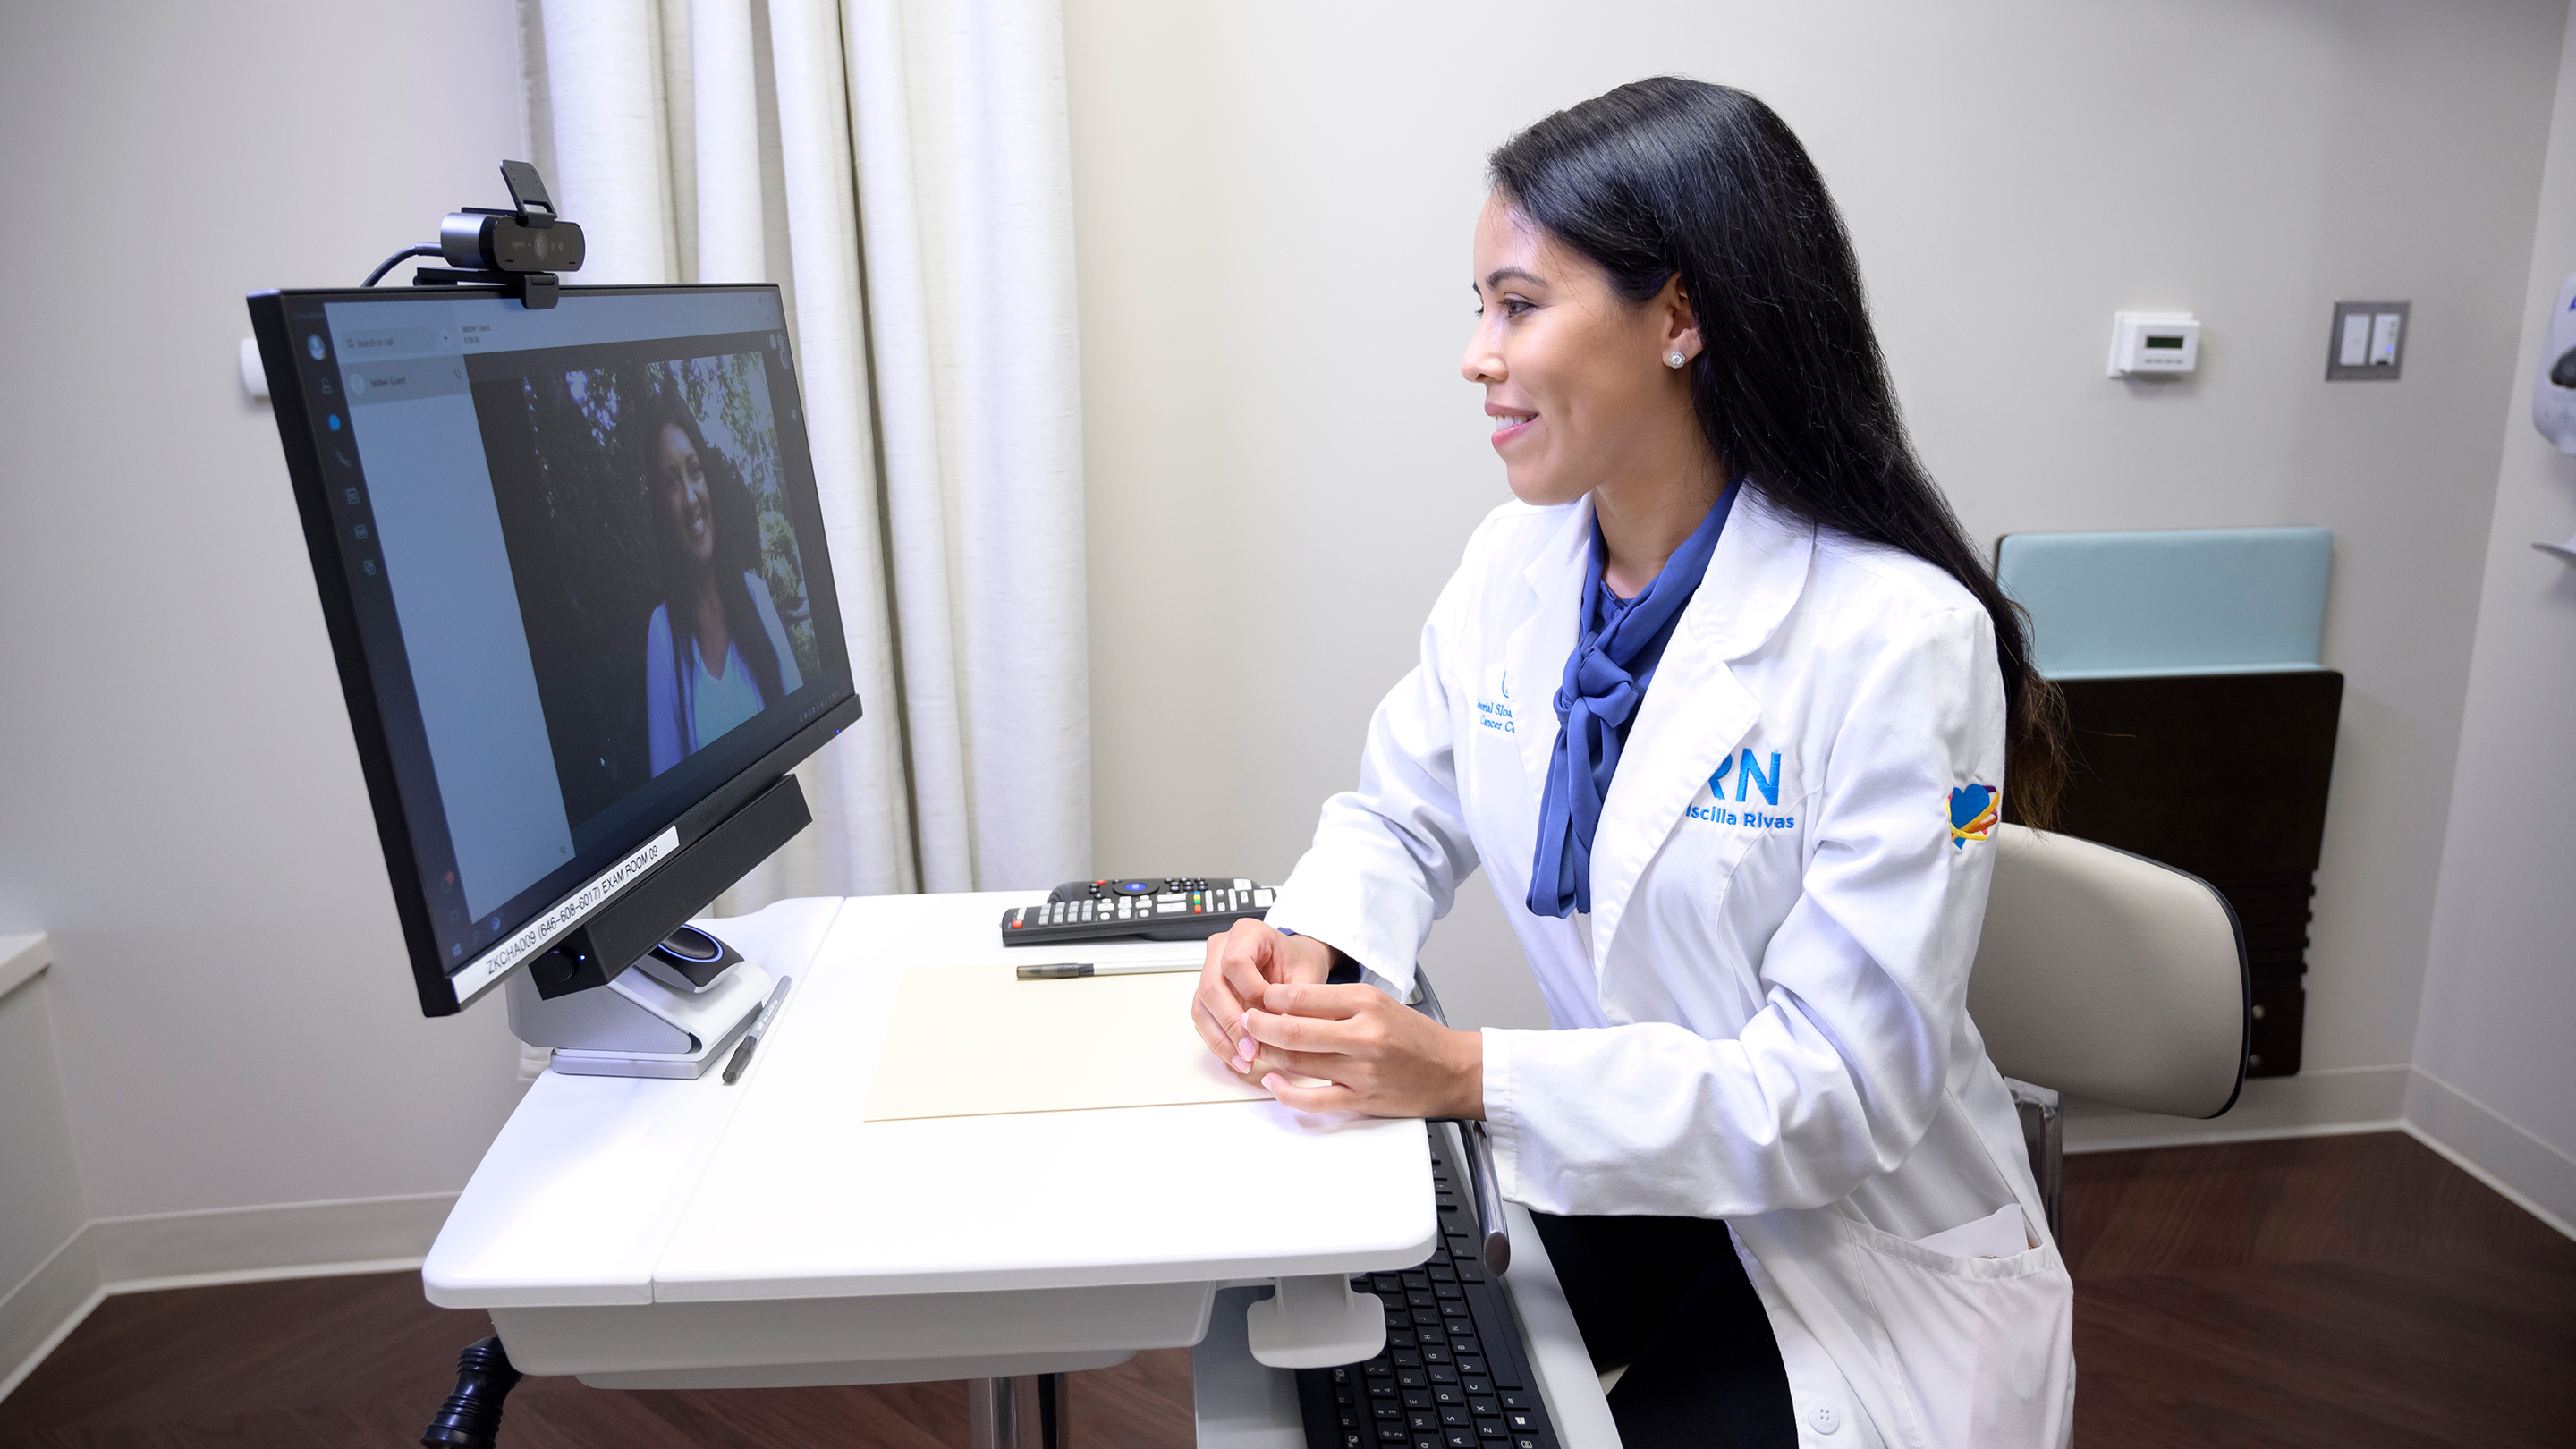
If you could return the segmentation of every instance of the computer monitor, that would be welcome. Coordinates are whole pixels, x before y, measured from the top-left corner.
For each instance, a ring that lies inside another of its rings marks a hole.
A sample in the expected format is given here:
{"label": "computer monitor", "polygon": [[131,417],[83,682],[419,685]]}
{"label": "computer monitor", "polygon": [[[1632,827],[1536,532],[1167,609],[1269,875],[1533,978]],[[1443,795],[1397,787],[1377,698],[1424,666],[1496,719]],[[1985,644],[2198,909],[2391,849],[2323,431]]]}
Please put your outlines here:
{"label": "computer monitor", "polygon": [[[565,287],[549,309],[482,287],[260,292],[248,300],[423,1012],[452,1014],[529,963],[544,963],[529,1003],[604,984],[809,818],[787,770],[859,716],[780,293],[774,286]],[[714,1046],[682,1011],[656,1008],[700,1057]],[[648,1020],[628,1045],[672,1047]],[[676,1002],[708,987],[667,977]],[[625,987],[640,1002],[661,988]]]}

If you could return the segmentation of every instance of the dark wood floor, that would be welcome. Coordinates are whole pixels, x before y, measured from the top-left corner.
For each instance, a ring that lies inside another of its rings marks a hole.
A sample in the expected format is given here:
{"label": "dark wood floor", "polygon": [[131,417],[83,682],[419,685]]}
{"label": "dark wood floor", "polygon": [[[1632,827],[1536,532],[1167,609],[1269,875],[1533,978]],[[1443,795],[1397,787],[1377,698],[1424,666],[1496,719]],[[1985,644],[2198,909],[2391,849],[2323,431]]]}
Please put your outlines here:
{"label": "dark wood floor", "polygon": [[[2408,1138],[2392,1134],[2079,1157],[2068,1162],[2068,1249],[2078,1280],[2079,1446],[2562,1446],[2576,1443],[2576,1247]],[[427,1307],[411,1274],[175,1290],[110,1298],[0,1408],[0,1449],[287,1449],[409,1446],[449,1386],[454,1352],[488,1328],[477,1316]],[[532,1378],[509,1399],[505,1449],[924,1449],[965,1443],[965,1406],[959,1384],[771,1391],[619,1392]],[[1169,1350],[1075,1379],[1076,1441],[1083,1449],[1179,1449],[1191,1439],[1188,1354]]]}
{"label": "dark wood floor", "polygon": [[2077,1442],[2081,1446],[2576,1446],[2576,1246],[2409,1137],[2393,1133],[2072,1157],[2066,1166],[2067,1246],[2077,1280]]}

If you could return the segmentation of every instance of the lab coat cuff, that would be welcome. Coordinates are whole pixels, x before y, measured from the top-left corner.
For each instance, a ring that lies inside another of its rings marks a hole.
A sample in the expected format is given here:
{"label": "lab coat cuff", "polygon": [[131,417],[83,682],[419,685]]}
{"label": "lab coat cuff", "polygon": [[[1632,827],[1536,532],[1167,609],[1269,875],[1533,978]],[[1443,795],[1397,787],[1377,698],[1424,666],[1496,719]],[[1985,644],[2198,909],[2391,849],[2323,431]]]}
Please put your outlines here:
{"label": "lab coat cuff", "polygon": [[1264,919],[1274,928],[1316,938],[1336,948],[1361,968],[1364,979],[1402,1001],[1411,995],[1418,936],[1400,944],[1389,931],[1375,929],[1361,905],[1357,888],[1336,889],[1326,882],[1305,883],[1294,876],[1279,892]]}
{"label": "lab coat cuff", "polygon": [[1528,1032],[1490,1028],[1480,1029],[1482,1057],[1481,1084],[1484,1118],[1496,1171],[1499,1196],[1528,1204],[1520,1163],[1521,1123],[1515,1108],[1516,1054]]}

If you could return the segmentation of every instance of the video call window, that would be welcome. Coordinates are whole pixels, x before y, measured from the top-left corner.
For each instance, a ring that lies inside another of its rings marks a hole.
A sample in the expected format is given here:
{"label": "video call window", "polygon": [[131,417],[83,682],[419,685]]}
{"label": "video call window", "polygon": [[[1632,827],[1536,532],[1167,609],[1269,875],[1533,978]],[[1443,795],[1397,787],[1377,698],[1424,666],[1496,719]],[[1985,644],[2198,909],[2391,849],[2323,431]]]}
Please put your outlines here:
{"label": "video call window", "polygon": [[[556,308],[528,308],[512,298],[432,289],[348,294],[266,294],[298,370],[299,420],[286,436],[327,605],[346,608],[334,645],[369,693],[351,707],[379,811],[395,810],[404,840],[387,848],[398,894],[418,886],[421,909],[405,921],[417,975],[478,971],[490,948],[652,839],[681,830],[754,765],[854,701],[782,305],[769,287],[567,288]],[[425,1003],[449,999],[442,979],[425,988]]]}
{"label": "video call window", "polygon": [[652,355],[672,344],[598,346],[506,354],[475,368],[474,403],[566,812],[575,832],[635,790],[792,695],[820,673],[820,657],[794,517],[782,472],[770,377],[779,338],[757,336],[713,341],[726,349],[679,357]]}

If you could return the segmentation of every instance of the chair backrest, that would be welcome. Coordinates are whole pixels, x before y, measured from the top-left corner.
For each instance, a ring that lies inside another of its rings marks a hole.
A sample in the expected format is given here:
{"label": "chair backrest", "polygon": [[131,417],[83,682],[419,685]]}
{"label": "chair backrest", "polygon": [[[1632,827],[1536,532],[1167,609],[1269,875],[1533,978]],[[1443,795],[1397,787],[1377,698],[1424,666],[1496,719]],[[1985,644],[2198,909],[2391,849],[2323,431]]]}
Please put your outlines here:
{"label": "chair backrest", "polygon": [[1968,992],[1969,1010],[2004,1075],[2121,1107],[2185,1117],[2213,1117],[2233,1106],[2242,1078],[2251,1003],[2242,936],[2225,898],[2193,875],[2090,841],[2005,824],[1996,830],[1994,882]]}

